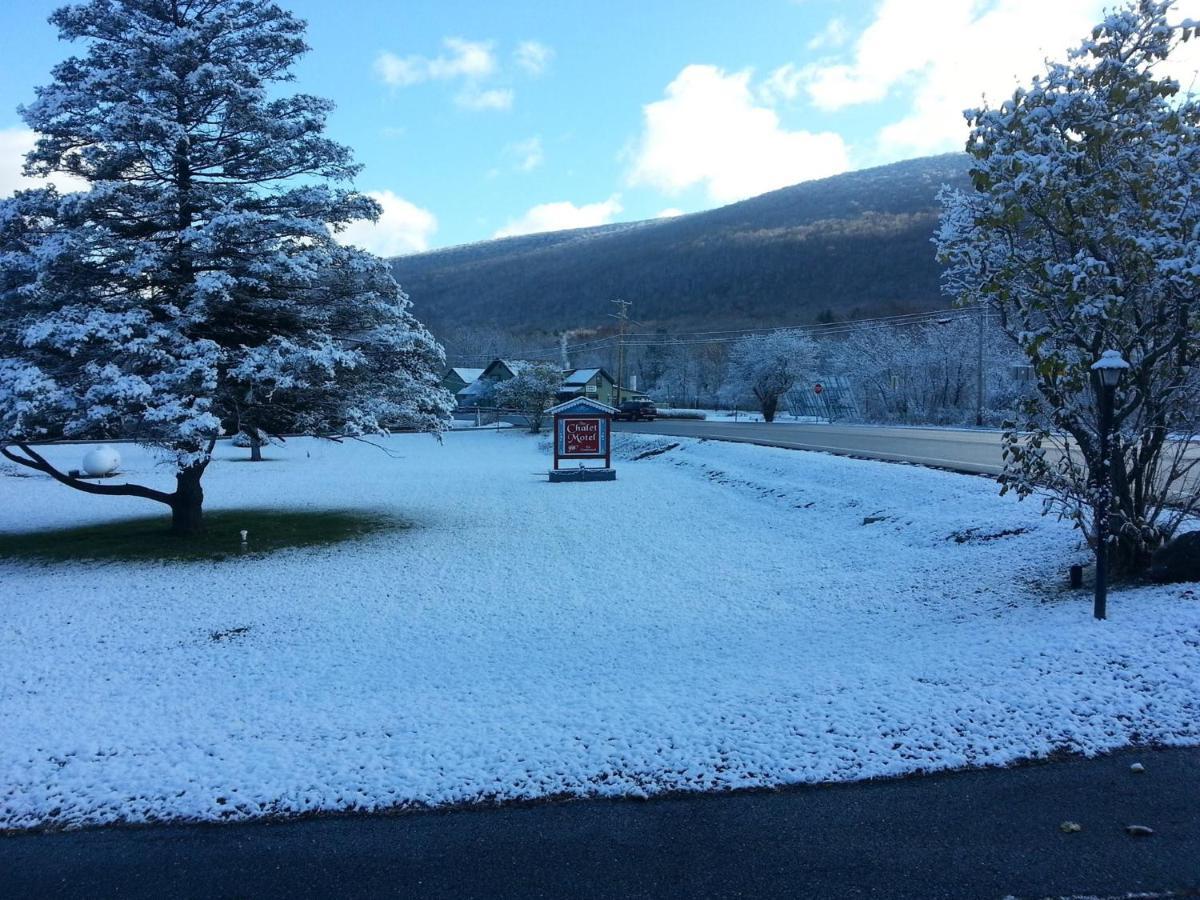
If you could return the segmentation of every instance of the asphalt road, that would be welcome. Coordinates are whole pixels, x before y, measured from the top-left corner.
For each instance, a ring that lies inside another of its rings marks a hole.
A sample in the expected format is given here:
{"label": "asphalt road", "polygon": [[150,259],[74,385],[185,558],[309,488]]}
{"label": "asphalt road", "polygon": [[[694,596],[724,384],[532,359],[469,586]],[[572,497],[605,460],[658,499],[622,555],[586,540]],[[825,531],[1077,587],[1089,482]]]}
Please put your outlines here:
{"label": "asphalt road", "polygon": [[[980,770],[878,782],[637,801],[585,801],[384,816],[338,817],[238,825],[115,828],[0,838],[0,893],[7,897],[195,897],[626,898],[782,897],[795,898],[961,898],[1121,896],[1134,892],[1174,892],[1193,897],[1200,888],[1200,747],[1123,753],[999,770]],[[1131,823],[1154,828],[1150,837],[1131,837],[1124,830]],[[1059,829],[1064,820],[1079,822],[1084,830],[1069,835]],[[1144,775],[1129,771],[1134,760],[1145,763]]]}
{"label": "asphalt road", "polygon": [[743,442],[797,449],[821,451],[891,461],[907,462],[976,474],[997,475],[1002,469],[1000,431],[912,427],[744,422],[659,419],[654,422],[613,423],[616,430]]}
{"label": "asphalt road", "polygon": [[[1003,470],[1001,432],[997,430],[822,424],[776,423],[662,419],[652,422],[613,422],[615,430],[749,443],[935,467],[971,474],[995,476]],[[1187,477],[1174,487],[1176,495],[1192,497],[1200,490],[1200,465],[1196,465]],[[1186,458],[1200,462],[1200,444],[1193,443],[1187,448]]]}

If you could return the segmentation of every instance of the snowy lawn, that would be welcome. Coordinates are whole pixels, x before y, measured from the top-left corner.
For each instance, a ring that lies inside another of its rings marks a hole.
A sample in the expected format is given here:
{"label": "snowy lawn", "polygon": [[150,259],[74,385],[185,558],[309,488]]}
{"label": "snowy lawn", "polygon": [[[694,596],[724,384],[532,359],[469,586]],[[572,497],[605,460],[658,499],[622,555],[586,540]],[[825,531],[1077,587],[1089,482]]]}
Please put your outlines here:
{"label": "snowy lawn", "polygon": [[[511,431],[388,438],[396,459],[368,446],[291,440],[262,464],[216,462],[205,480],[210,507],[352,508],[384,512],[413,526],[334,546],[194,563],[0,563],[4,600],[0,612],[0,827],[184,818],[212,819],[571,794],[636,794],[855,779],[966,765],[999,764],[1065,749],[1092,753],[1136,741],[1200,743],[1200,588],[1119,589],[1104,624],[1090,619],[1090,598],[1059,589],[1069,563],[1084,558],[1070,529],[997,494],[991,481],[930,470],[744,445],[620,435],[616,483],[548,484],[548,450],[538,439]],[[0,532],[62,526],[152,513],[146,501],[85,497],[38,477],[16,477],[0,474]],[[142,453],[123,446],[130,475],[166,481]],[[71,466],[82,451],[65,447],[54,458]]]}

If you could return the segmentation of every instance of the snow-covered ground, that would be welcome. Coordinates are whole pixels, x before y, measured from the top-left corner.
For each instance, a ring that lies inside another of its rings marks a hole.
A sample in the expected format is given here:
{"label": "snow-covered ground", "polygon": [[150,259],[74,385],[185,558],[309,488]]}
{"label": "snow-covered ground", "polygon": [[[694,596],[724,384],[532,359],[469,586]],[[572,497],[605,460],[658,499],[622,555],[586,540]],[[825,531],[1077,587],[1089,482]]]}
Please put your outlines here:
{"label": "snow-covered ground", "polygon": [[[712,421],[722,421],[763,422],[762,413],[755,410],[731,410],[697,409],[686,412],[702,414],[705,419]],[[781,409],[776,416],[776,422],[782,422],[808,424],[823,424],[827,420],[806,416],[796,416]]]}
{"label": "snow-covered ground", "polygon": [[[1200,743],[1200,588],[1136,588],[1114,593],[1107,623],[1091,620],[1089,598],[1060,590],[1069,563],[1085,558],[1067,526],[1038,516],[1036,506],[999,498],[991,481],[930,470],[743,445],[620,435],[616,483],[548,484],[546,444],[514,431],[387,438],[396,458],[366,445],[290,440],[261,465],[217,462],[205,480],[210,507],[273,506],[386,509],[413,527],[330,548],[192,564],[0,564],[5,600],[0,611],[0,827],[225,817],[573,794],[635,794],[854,779],[973,764],[999,764],[1064,748],[1091,753],[1135,741]],[[0,476],[0,531],[68,525],[154,511],[145,501],[85,497],[40,478]],[[134,447],[122,446],[130,475],[168,480]],[[72,446],[55,454],[71,466],[83,450]]]}

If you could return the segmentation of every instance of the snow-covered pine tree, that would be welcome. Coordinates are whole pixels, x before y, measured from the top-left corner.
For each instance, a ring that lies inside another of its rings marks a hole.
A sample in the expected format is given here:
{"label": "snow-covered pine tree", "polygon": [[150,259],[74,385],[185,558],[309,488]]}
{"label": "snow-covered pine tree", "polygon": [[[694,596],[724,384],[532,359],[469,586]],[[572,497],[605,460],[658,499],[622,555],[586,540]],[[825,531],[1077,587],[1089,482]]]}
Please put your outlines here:
{"label": "snow-covered pine tree", "polygon": [[[50,18],[64,40],[83,42],[85,51],[60,63],[22,116],[41,137],[25,163],[29,174],[68,173],[88,180],[91,190],[62,196],[52,188],[25,191],[0,204],[0,449],[5,457],[86,492],[146,497],[171,506],[174,531],[191,532],[201,527],[202,477],[216,439],[226,428],[360,434],[399,424],[433,432],[442,428],[453,401],[438,385],[443,351],[410,313],[408,301],[381,259],[337,243],[331,235],[352,220],[379,216],[377,204],[346,186],[357,172],[349,149],[322,136],[331,103],[309,95],[280,96],[295,59],[305,52],[304,23],[274,4],[250,0],[90,0],[58,9]],[[61,437],[131,438],[164,450],[176,468],[176,491],[79,481],[57,470],[35,449],[38,442]]]}
{"label": "snow-covered pine tree", "polygon": [[1006,429],[1003,490],[1046,496],[1047,509],[1071,518],[1094,544],[1095,514],[1104,495],[1099,489],[1099,422],[1091,364],[1107,349],[1118,349],[1132,365],[1118,390],[1111,458],[1113,563],[1127,571],[1144,567],[1150,554],[1200,503],[1195,480],[1197,460],[1191,449],[1200,421],[1200,113],[1196,97],[1180,95],[1180,84],[1157,71],[1175,48],[1196,35],[1196,23],[1169,23],[1170,2],[1140,0],[1107,17],[1065,64],[1056,64],[997,109],[970,110],[973,193],[946,192],[943,219],[936,241],[945,269],[945,290],[967,303],[990,303],[1034,369],[1037,391]]}

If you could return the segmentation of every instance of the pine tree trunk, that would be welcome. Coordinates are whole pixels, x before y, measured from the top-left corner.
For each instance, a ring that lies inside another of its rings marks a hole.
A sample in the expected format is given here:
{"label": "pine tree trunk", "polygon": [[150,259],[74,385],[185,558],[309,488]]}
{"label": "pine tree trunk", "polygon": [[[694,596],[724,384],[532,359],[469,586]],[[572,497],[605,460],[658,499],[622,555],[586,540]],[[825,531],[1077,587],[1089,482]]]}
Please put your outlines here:
{"label": "pine tree trunk", "polygon": [[257,429],[253,429],[249,436],[251,456],[250,457],[251,461],[262,461],[261,446],[261,441],[257,433]]}
{"label": "pine tree trunk", "polygon": [[201,481],[205,466],[201,465],[187,468],[177,474],[177,488],[172,497],[171,503],[172,517],[172,532],[178,535],[190,536],[199,533],[202,528],[202,515],[203,493]]}

